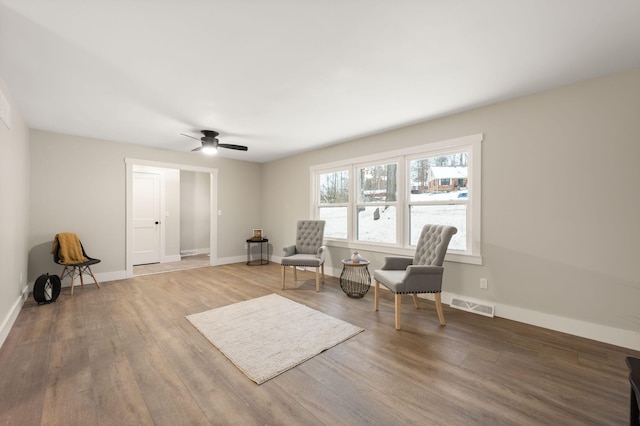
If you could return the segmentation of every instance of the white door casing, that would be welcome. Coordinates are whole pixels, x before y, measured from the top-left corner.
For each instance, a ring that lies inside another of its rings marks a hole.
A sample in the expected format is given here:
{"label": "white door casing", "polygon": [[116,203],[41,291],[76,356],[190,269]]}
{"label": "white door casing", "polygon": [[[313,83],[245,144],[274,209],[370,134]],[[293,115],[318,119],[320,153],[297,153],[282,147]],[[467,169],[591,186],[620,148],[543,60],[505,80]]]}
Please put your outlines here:
{"label": "white door casing", "polygon": [[[218,169],[189,165],[130,158],[124,158],[125,168],[126,194],[126,224],[125,265],[126,269],[125,274],[126,278],[133,277],[133,200],[133,178],[134,168],[140,167],[142,168],[146,167],[170,169],[185,170],[198,172],[209,173],[210,179],[210,266],[218,265],[217,237],[218,219],[218,175]],[[163,231],[164,227],[161,227],[161,241]]]}

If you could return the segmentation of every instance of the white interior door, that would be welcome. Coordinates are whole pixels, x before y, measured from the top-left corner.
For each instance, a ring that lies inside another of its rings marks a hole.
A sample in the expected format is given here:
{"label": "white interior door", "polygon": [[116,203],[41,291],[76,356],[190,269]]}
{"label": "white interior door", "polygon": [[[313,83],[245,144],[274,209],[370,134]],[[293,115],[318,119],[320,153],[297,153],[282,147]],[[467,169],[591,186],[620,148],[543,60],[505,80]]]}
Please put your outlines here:
{"label": "white interior door", "polygon": [[133,265],[137,265],[153,263],[159,263],[161,259],[161,202],[160,193],[161,177],[159,174],[143,172],[133,172]]}

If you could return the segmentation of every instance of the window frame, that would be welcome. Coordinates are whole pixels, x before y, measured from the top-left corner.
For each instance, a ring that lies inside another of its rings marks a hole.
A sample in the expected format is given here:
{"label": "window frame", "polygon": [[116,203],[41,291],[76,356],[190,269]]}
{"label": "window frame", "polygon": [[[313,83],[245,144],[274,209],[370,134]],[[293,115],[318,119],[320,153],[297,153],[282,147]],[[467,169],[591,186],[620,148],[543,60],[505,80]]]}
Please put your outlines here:
{"label": "window frame", "polygon": [[[483,134],[475,134],[466,136],[390,151],[324,164],[310,166],[311,195],[310,200],[310,217],[318,219],[320,206],[319,179],[320,174],[349,170],[349,189],[347,211],[347,239],[325,238],[325,245],[382,253],[412,256],[415,252],[415,246],[410,244],[410,207],[411,176],[409,168],[411,160],[455,153],[463,151],[468,152],[467,179],[468,200],[451,202],[451,204],[467,204],[467,242],[465,251],[449,249],[444,260],[478,265],[482,265],[481,242],[481,144],[483,140]],[[355,213],[358,202],[357,192],[359,178],[357,171],[362,167],[397,163],[397,202],[382,201],[381,205],[396,204],[396,244],[364,241],[357,240],[357,217]]]}
{"label": "window frame", "polygon": [[[454,146],[450,148],[445,148],[441,150],[433,151],[427,155],[423,153],[405,156],[406,161],[407,181],[406,179],[407,189],[407,196],[405,204],[407,208],[407,215],[405,240],[409,246],[414,247],[416,246],[411,244],[411,206],[434,206],[457,205],[462,205],[466,206],[466,228],[469,229],[471,220],[470,207],[473,199],[473,195],[467,198],[442,200],[424,201],[411,201],[411,162],[416,160],[453,155],[463,152],[467,153],[468,158],[467,173],[467,194],[469,194],[470,168],[469,164],[472,163],[472,155],[468,146]],[[466,232],[465,244],[466,250],[457,250],[449,248],[450,252],[465,255],[471,255],[472,237],[470,232]],[[437,180],[442,183],[442,177]],[[448,178],[450,184],[453,178]]]}

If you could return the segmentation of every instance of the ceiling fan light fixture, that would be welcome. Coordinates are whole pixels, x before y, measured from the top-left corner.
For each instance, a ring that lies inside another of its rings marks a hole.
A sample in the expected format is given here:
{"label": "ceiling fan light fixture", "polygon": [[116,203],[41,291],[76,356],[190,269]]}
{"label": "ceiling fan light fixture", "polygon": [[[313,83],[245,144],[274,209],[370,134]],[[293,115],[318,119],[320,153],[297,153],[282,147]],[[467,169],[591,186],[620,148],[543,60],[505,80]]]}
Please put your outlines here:
{"label": "ceiling fan light fixture", "polygon": [[204,154],[209,155],[214,155],[217,153],[217,149],[214,145],[210,144],[203,144],[202,151]]}
{"label": "ceiling fan light fixture", "polygon": [[[199,139],[201,142],[201,146],[198,147],[191,150],[193,152],[202,152],[208,155],[215,155],[219,148],[232,149],[230,150],[246,151],[248,150],[247,146],[242,145],[230,144],[222,143],[222,145],[216,137],[220,134],[216,131],[208,130],[202,130],[201,132],[204,136]],[[198,138],[182,133],[181,135],[185,136],[192,139],[198,140]]]}

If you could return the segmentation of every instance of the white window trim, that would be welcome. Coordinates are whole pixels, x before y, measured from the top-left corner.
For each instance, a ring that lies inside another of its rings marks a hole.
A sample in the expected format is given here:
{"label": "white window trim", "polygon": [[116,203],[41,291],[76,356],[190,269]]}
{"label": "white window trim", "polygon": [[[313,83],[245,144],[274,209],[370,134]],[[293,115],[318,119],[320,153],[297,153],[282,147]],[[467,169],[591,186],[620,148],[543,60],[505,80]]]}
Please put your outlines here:
{"label": "white window trim", "polygon": [[[454,262],[481,265],[483,261],[481,253],[481,143],[483,139],[483,133],[465,136],[396,150],[378,153],[355,158],[311,166],[310,171],[311,192],[310,203],[310,217],[316,218],[318,203],[316,199],[318,194],[317,174],[350,169],[349,206],[347,213],[349,222],[347,235],[347,239],[325,239],[325,245],[367,251],[412,256],[415,252],[415,247],[408,247],[408,227],[406,210],[407,206],[406,170],[408,161],[419,157],[437,155],[442,151],[450,151],[456,148],[463,148],[469,152],[470,162],[468,169],[468,190],[470,201],[468,205],[468,214],[470,218],[468,232],[467,251],[463,252],[452,250],[448,250],[445,260]],[[354,220],[352,210],[357,201],[354,197],[356,186],[354,170],[364,165],[382,162],[399,162],[398,179],[403,188],[398,187],[397,234],[405,246],[390,244],[356,241],[355,237]]]}

